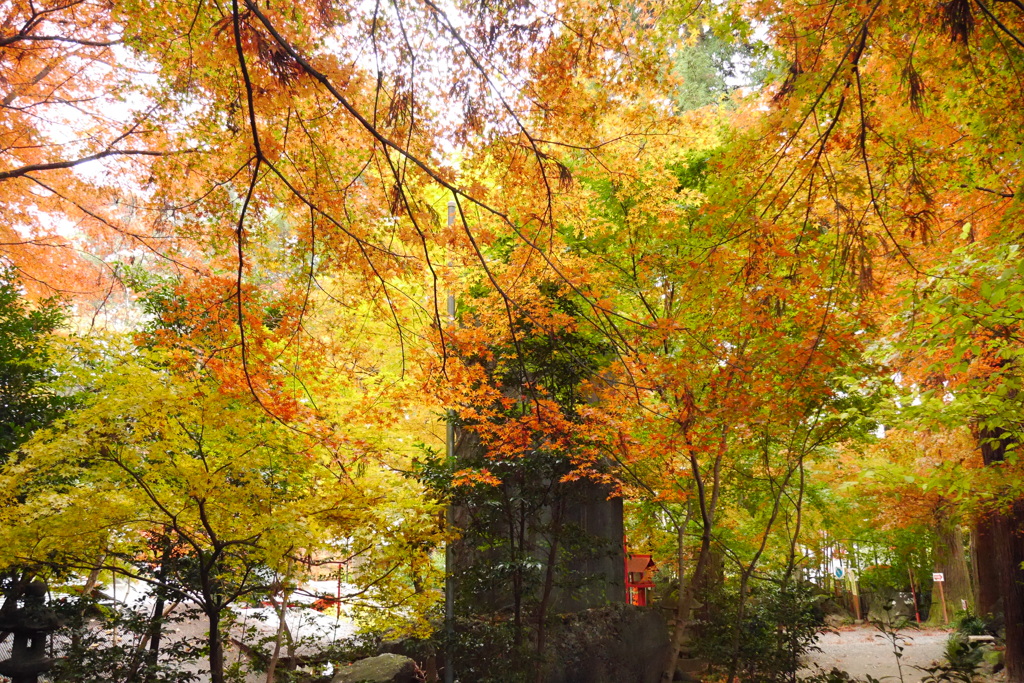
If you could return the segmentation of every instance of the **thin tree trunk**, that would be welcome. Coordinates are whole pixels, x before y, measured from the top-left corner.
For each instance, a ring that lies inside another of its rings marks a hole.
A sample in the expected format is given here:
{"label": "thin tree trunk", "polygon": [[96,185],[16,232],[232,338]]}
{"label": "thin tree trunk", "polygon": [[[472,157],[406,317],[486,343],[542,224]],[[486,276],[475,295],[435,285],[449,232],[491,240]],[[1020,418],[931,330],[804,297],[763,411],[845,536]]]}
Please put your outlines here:
{"label": "thin tree trunk", "polygon": [[[701,518],[702,531],[700,548],[692,577],[684,588],[682,575],[680,575],[680,585],[675,628],[669,658],[663,671],[662,682],[667,683],[673,679],[686,634],[694,601],[694,594],[697,587],[702,584],[710,563],[712,532],[712,528],[719,488],[721,463],[724,455],[724,435],[723,442],[714,465],[712,477],[712,489],[709,497],[701,475],[700,467],[695,455],[691,451],[690,460]],[[682,546],[682,532],[680,532],[680,546]]]}
{"label": "thin tree trunk", "polygon": [[[162,613],[165,620],[174,612],[181,603],[177,601],[164,608]],[[150,641],[150,633],[144,634],[139,642],[137,649],[140,651],[145,650],[149,647]]]}
{"label": "thin tree trunk", "polygon": [[102,565],[106,558],[106,555],[102,555],[99,560],[96,567],[91,570],[82,589],[83,598],[89,595],[95,587],[98,581],[101,571]]}
{"label": "thin tree trunk", "polygon": [[274,650],[267,669],[266,683],[273,683],[276,670],[280,657],[280,653],[283,642],[287,634],[290,643],[291,640],[286,621],[286,614],[288,599],[288,594],[283,591],[281,604],[278,608],[279,625],[276,633]]}
{"label": "thin tree trunk", "polygon": [[[95,567],[91,569],[82,590],[82,595],[83,599],[87,598],[92,592],[98,582],[102,566],[106,558],[106,554],[102,554],[98,560]],[[71,636],[72,646],[76,648],[80,645],[81,637],[76,629],[74,629]]]}
{"label": "thin tree trunk", "polygon": [[985,614],[980,609],[981,602],[980,595],[980,577],[978,567],[978,556],[976,527],[972,527],[969,533],[969,540],[967,544],[968,550],[970,574],[972,591],[972,603],[975,614]]}
{"label": "thin tree trunk", "polygon": [[524,504],[520,502],[519,507],[520,526],[518,534],[516,528],[515,507],[511,508],[508,522],[510,547],[513,570],[512,576],[513,582],[513,643],[517,652],[522,641],[522,623],[523,579],[521,557],[523,550],[525,515],[523,510]]}
{"label": "thin tree trunk", "polygon": [[676,611],[676,621],[671,645],[669,658],[662,675],[662,682],[668,682],[673,680],[676,668],[686,637],[694,601],[695,587],[703,582],[705,574],[710,563],[710,533],[702,536],[701,546],[699,551],[692,578],[684,584],[684,577],[680,575],[680,585]]}
{"label": "thin tree trunk", "polygon": [[224,666],[223,643],[219,632],[220,612],[215,605],[209,605],[206,611],[209,627],[208,642],[210,671],[211,683],[225,683],[224,678]]}
{"label": "thin tree trunk", "polygon": [[146,680],[151,681],[154,675],[154,670],[159,660],[160,643],[165,615],[165,605],[167,564],[170,560],[171,544],[166,532],[161,539],[161,557],[157,576],[158,584],[155,591],[155,602],[153,616],[148,634],[149,642],[149,651],[146,661],[149,668],[146,674]]}

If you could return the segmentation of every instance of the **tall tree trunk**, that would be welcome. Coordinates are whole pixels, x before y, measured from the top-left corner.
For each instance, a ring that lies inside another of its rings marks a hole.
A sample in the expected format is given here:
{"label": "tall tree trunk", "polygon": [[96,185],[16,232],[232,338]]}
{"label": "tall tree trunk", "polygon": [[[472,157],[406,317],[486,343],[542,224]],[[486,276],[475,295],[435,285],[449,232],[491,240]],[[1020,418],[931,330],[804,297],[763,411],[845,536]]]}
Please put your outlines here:
{"label": "tall tree trunk", "polygon": [[710,600],[703,599],[700,605],[696,604],[696,596],[713,596],[719,592],[725,581],[725,556],[720,545],[715,544],[709,548],[707,567],[702,576],[699,584],[695,585],[694,590],[696,614],[698,619],[712,619],[713,606]]}
{"label": "tall tree trunk", "polygon": [[969,535],[969,539],[967,544],[968,550],[971,583],[972,589],[972,602],[974,614],[984,614],[980,609],[981,602],[980,595],[980,578],[978,568],[978,555],[976,525],[972,525]]}
{"label": "tall tree trunk", "polygon": [[976,606],[977,612],[980,616],[995,615],[1002,612],[998,566],[993,560],[995,553],[995,531],[992,527],[993,523],[990,514],[982,514],[976,519],[973,536],[974,542],[974,565],[977,576],[976,595]]}
{"label": "tall tree trunk", "polygon": [[[508,519],[509,531],[510,553],[513,568],[512,577],[513,603],[513,644],[517,653],[522,642],[523,627],[522,623],[524,580],[522,561],[525,556],[524,548],[525,538],[525,504],[521,500],[517,507],[513,507]],[[515,518],[517,511],[519,519],[518,532]]]}
{"label": "tall tree trunk", "polygon": [[1024,524],[1024,501],[1017,501],[1004,510],[992,514],[990,529],[995,540],[991,547],[992,553],[988,559],[996,568],[1005,632],[1006,649],[1005,656],[1007,683],[1024,683],[1024,571],[1020,568],[1024,558],[1024,540],[1021,535]]}
{"label": "tall tree trunk", "polygon": [[934,551],[934,571],[945,575],[941,588],[938,581],[933,583],[932,592],[932,605],[928,620],[928,625],[937,625],[943,622],[942,600],[944,594],[948,616],[951,620],[956,612],[964,609],[964,604],[970,609],[973,597],[962,532],[958,521],[951,516],[947,506],[941,505],[935,510],[935,526],[937,541]]}
{"label": "tall tree trunk", "polygon": [[[1007,683],[1024,683],[1024,572],[1021,568],[1024,561],[1024,500],[1018,500],[1000,506],[988,516],[988,530],[990,543],[986,549],[989,553],[987,558],[979,551],[979,562],[983,564],[987,561],[993,566],[1002,606],[1005,628],[1005,659]],[[985,466],[992,466],[1004,460],[1006,447],[1012,436],[1000,429],[990,430],[980,430],[980,444]]]}

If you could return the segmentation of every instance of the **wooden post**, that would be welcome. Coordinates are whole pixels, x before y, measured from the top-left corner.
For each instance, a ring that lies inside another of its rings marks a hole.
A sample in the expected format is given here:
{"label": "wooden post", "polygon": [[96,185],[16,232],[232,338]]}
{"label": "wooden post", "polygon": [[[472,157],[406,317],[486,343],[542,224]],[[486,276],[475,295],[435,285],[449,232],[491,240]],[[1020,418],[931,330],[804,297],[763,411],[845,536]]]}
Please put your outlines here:
{"label": "wooden post", "polygon": [[857,578],[853,570],[851,568],[847,573],[852,595],[852,603],[854,610],[855,621],[858,622],[862,620],[861,613],[861,606]]}
{"label": "wooden post", "polygon": [[933,572],[933,582],[939,583],[940,599],[941,597],[944,624],[949,624],[948,612],[944,590],[944,573],[940,572]]}

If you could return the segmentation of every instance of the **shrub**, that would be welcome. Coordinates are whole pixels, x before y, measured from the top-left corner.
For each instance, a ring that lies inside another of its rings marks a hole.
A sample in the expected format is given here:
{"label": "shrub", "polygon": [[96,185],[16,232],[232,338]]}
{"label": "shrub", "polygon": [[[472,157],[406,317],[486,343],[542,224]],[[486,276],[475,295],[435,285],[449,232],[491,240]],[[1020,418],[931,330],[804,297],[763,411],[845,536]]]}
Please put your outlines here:
{"label": "shrub", "polygon": [[705,597],[705,607],[695,624],[694,655],[708,662],[714,668],[727,671],[736,660],[736,671],[742,680],[750,682],[795,681],[801,658],[806,653],[815,649],[814,641],[824,625],[819,603],[820,599],[813,587],[806,584],[771,582],[767,581],[749,592],[741,619],[739,592],[724,587]]}

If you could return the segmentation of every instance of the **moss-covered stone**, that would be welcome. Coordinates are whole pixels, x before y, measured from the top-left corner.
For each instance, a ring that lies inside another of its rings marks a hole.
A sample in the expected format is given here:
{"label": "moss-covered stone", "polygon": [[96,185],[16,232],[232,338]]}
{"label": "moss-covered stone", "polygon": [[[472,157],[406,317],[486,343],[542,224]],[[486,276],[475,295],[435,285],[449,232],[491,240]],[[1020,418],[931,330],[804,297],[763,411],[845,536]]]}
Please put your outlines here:
{"label": "moss-covered stone", "polygon": [[334,676],[332,683],[413,683],[415,675],[415,664],[412,659],[396,654],[387,653],[379,656],[357,661]]}

